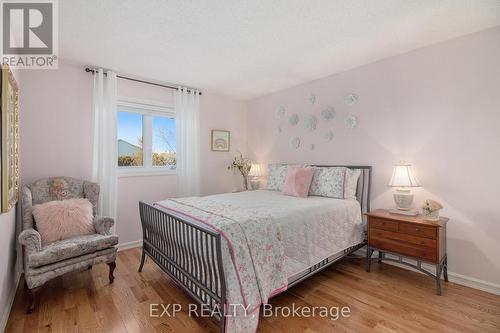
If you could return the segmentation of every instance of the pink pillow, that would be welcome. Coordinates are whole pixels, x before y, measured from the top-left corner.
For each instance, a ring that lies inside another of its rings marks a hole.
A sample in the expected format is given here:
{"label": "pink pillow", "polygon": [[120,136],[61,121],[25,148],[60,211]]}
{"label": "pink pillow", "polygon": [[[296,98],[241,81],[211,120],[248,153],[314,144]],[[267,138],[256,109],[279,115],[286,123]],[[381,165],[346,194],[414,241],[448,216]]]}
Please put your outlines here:
{"label": "pink pillow", "polygon": [[314,173],[314,169],[309,167],[301,168],[303,167],[292,167],[294,168],[289,168],[286,177],[285,182],[282,193],[286,195],[300,197],[307,197]]}
{"label": "pink pillow", "polygon": [[37,229],[41,236],[43,245],[56,241],[69,238],[80,235],[92,234],[96,232],[93,225],[93,210],[92,205],[88,199],[79,198],[57,201],[52,201],[33,206],[33,214]]}

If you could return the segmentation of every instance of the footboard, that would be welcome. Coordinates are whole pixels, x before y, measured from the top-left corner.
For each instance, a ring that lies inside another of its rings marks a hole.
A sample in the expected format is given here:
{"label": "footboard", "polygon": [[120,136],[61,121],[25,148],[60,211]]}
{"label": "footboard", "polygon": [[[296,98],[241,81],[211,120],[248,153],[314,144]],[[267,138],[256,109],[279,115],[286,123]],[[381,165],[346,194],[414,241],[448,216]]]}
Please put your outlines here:
{"label": "footboard", "polygon": [[141,271],[144,263],[145,255],[149,257],[165,272],[206,311],[213,311],[215,320],[219,321],[223,333],[224,329],[225,297],[226,289],[222,261],[221,235],[214,231],[167,210],[140,201],[139,205],[141,222],[143,231],[143,251],[139,272]]}

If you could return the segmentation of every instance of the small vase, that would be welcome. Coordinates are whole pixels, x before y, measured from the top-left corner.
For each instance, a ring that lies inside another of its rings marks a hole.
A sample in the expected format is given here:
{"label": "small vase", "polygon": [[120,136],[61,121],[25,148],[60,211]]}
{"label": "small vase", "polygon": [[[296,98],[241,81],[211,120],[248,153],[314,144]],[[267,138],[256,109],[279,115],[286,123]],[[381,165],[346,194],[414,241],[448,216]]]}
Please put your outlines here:
{"label": "small vase", "polygon": [[248,179],[245,175],[241,175],[243,176],[244,188],[246,190],[248,190]]}
{"label": "small vase", "polygon": [[436,222],[434,221],[439,221],[439,210],[434,211],[430,212],[423,210],[422,213],[424,220],[431,221]]}

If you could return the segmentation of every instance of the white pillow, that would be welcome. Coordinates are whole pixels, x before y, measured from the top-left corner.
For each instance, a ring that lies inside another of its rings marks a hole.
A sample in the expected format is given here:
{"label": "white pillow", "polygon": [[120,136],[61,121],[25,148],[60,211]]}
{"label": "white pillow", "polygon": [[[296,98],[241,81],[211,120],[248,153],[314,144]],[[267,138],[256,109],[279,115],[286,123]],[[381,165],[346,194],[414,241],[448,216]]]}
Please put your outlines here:
{"label": "white pillow", "polygon": [[287,173],[288,169],[288,165],[278,164],[269,164],[268,167],[267,183],[265,189],[269,190],[273,190],[282,191]]}
{"label": "white pillow", "polygon": [[314,167],[315,171],[308,195],[321,196],[342,199],[351,199],[355,198],[357,185],[357,181],[361,173],[360,169],[354,170],[344,167]]}
{"label": "white pillow", "polygon": [[344,198],[349,199],[356,199],[356,192],[357,188],[358,180],[361,174],[361,170],[359,169],[352,170],[352,169],[347,168],[346,180],[344,190]]}

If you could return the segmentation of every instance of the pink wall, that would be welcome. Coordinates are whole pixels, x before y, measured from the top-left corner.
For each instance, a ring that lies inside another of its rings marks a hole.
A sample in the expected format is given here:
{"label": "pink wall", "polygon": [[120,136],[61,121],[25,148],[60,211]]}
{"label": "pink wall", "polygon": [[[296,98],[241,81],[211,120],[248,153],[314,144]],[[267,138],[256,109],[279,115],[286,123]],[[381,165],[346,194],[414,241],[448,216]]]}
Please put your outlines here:
{"label": "pink wall", "polygon": [[[83,65],[61,62],[59,70],[49,71],[23,71],[23,94],[24,98],[21,113],[21,182],[25,184],[43,177],[63,175],[86,179],[91,177],[92,135],[92,76],[83,71]],[[200,117],[201,126],[202,190],[203,195],[230,191],[238,185],[237,178],[223,168],[237,148],[245,152],[246,144],[244,103],[235,101],[229,98],[204,92],[201,98]],[[138,213],[138,200],[156,201],[177,195],[177,177],[173,175],[151,176],[121,177],[118,181],[118,211],[116,229],[122,243],[138,240],[142,237]],[[118,96],[131,97],[168,103],[173,101],[172,90],[120,80],[118,86]],[[231,130],[232,136],[232,153],[216,153],[209,151],[210,128],[219,128]]]}
{"label": "pink wall", "polygon": [[[498,172],[500,168],[500,27],[415,51],[282,91],[251,101],[248,107],[248,147],[250,155],[263,162],[287,162],[373,165],[374,169],[372,198],[374,207],[392,207],[392,190],[387,187],[393,164],[402,159],[412,162],[423,185],[422,189],[416,190],[416,203],[420,204],[425,198],[435,198],[446,206],[442,214],[451,218],[448,227],[448,246],[450,270],[456,273],[500,284],[499,238],[500,232],[498,202],[500,191]],[[284,105],[288,114],[295,112],[302,116],[316,114],[325,106],[330,105],[336,107],[337,115],[330,125],[320,121],[319,129],[311,134],[306,133],[300,122],[296,129],[284,124],[281,136],[274,133],[279,122],[274,118],[274,111],[278,105]],[[300,136],[306,144],[315,143],[317,148],[312,152],[305,146],[296,151],[288,149],[288,140],[293,135]],[[343,118],[349,110],[359,117],[359,126],[353,130],[344,129]],[[353,92],[359,96],[359,103],[350,108],[343,103],[343,96]],[[334,130],[335,139],[328,143],[321,137],[328,127]],[[306,99],[313,92],[317,97],[316,105],[312,108]]]}

